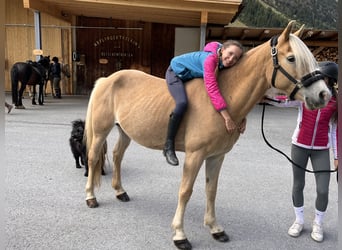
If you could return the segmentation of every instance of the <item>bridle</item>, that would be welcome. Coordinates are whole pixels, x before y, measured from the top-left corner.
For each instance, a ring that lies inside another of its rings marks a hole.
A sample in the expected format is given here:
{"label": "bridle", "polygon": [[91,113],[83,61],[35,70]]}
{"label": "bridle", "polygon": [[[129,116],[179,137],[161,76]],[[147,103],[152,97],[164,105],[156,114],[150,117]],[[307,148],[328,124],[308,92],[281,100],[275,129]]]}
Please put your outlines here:
{"label": "bridle", "polygon": [[278,70],[284,75],[292,82],[296,85],[295,86],[292,92],[289,96],[291,100],[294,100],[294,97],[298,90],[302,88],[303,87],[308,87],[316,81],[324,79],[324,77],[322,73],[318,70],[316,70],[302,77],[299,81],[297,80],[288,73],[278,62],[278,56],[277,58],[278,52],[277,47],[276,47],[278,43],[278,36],[273,36],[271,39],[270,43],[271,47],[271,54],[273,61],[273,66],[274,68],[271,82],[273,87],[275,87],[275,80]]}

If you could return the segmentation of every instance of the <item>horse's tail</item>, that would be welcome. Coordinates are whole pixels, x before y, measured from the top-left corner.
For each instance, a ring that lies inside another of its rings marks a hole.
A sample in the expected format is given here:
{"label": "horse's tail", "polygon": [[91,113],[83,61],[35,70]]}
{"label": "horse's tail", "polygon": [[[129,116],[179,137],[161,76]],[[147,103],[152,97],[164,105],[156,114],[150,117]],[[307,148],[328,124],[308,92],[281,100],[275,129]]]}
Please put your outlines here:
{"label": "horse's tail", "polygon": [[18,69],[16,65],[13,65],[11,69],[11,83],[12,99],[12,103],[17,104],[18,98],[18,80],[19,82],[17,75],[18,77]]}
{"label": "horse's tail", "polygon": [[[86,159],[88,167],[89,167],[88,161],[89,149],[91,148],[93,141],[94,132],[93,127],[93,116],[92,112],[93,106],[93,101],[96,90],[96,84],[90,96],[90,97],[87,109],[85,124],[85,129],[83,139],[83,145],[86,145]],[[93,175],[94,177],[93,181],[95,186],[100,186],[101,182],[101,175],[105,162],[106,147],[106,143],[104,143],[104,144],[99,151],[96,162],[93,166],[92,170],[88,169],[88,171],[93,171]]]}

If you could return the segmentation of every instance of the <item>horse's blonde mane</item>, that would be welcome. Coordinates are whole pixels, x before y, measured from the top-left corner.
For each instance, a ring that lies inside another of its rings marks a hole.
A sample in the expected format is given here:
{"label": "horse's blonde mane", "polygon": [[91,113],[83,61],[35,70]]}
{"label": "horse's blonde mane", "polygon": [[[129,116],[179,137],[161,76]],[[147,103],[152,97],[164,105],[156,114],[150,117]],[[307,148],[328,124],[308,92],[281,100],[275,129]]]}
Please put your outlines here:
{"label": "horse's blonde mane", "polygon": [[317,69],[318,67],[317,63],[312,53],[311,52],[302,40],[295,35],[291,34],[290,33],[289,42],[296,59],[296,64],[298,72],[300,75],[304,75]]}

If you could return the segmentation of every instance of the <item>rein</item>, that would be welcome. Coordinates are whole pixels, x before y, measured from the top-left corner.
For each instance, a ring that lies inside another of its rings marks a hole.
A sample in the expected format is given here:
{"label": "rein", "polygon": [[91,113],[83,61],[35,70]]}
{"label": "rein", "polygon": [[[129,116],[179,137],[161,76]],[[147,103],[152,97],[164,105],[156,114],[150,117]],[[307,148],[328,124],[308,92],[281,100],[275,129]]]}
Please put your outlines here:
{"label": "rein", "polygon": [[313,83],[324,78],[323,74],[318,70],[316,70],[302,77],[303,78],[299,81],[297,80],[293,77],[279,64],[277,55],[278,55],[277,45],[278,43],[278,36],[273,36],[270,41],[271,49],[271,54],[273,61],[273,66],[274,68],[272,76],[272,80],[271,82],[273,87],[275,87],[275,80],[278,70],[284,75],[292,82],[295,84],[295,87],[290,95],[290,99],[293,100],[295,95],[298,91],[300,89],[303,87],[308,87]]}
{"label": "rein", "polygon": [[[267,139],[266,138],[264,132],[264,120],[266,103],[263,103],[263,107],[261,123],[261,130],[263,138],[266,144],[272,149],[283,155],[291,163],[295,166],[307,172],[312,173],[324,173],[322,172],[330,173],[337,172],[337,170],[315,170],[317,171],[307,169],[299,165],[292,161],[292,159],[283,152],[280,150],[271,145]],[[271,99],[267,98],[268,100],[272,100],[273,101],[278,102],[278,101]]]}

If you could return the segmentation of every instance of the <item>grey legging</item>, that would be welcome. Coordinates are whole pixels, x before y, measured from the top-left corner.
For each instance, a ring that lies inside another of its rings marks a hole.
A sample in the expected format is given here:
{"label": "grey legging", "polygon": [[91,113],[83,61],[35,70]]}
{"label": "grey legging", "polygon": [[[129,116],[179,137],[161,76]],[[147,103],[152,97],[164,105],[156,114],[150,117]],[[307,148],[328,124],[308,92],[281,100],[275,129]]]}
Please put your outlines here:
{"label": "grey legging", "polygon": [[[329,149],[321,150],[316,150],[306,149],[292,144],[291,153],[292,160],[298,165],[307,168],[308,159],[310,158],[313,171],[321,170],[330,170],[330,158]],[[316,190],[317,196],[315,205],[317,210],[324,212],[326,210],[328,203],[329,186],[330,178],[330,173],[326,172],[321,173],[315,173],[316,186]],[[300,207],[304,205],[304,197],[303,192],[305,184],[305,171],[293,165],[293,186],[292,195],[293,205],[296,207]]]}

